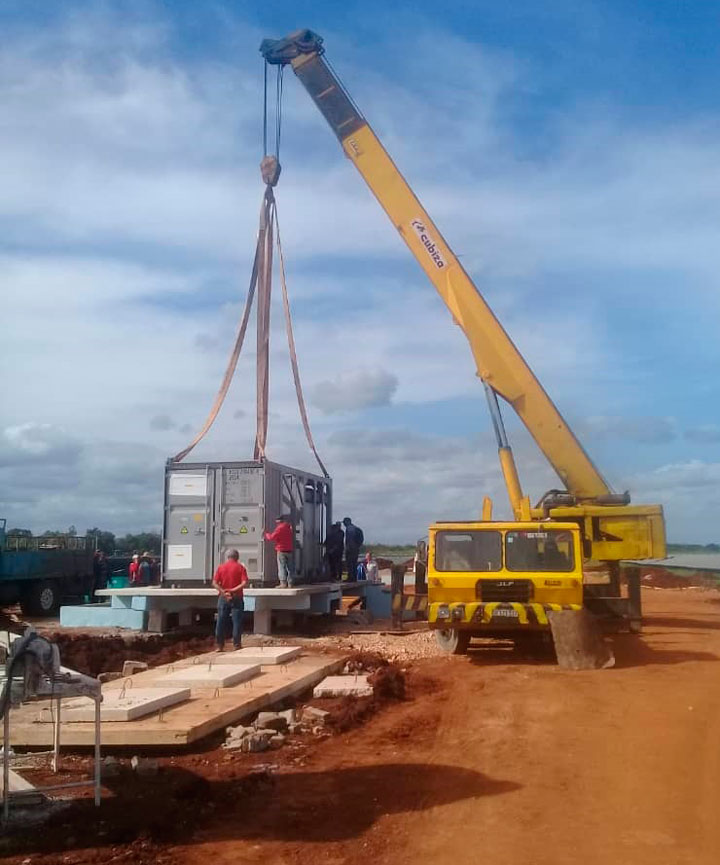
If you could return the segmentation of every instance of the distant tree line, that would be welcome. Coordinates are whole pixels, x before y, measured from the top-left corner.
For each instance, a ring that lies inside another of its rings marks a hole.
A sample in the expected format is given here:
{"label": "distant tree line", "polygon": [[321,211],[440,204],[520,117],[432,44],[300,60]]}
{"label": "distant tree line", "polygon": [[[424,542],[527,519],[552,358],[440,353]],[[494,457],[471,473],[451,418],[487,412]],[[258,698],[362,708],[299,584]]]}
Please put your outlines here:
{"label": "distant tree line", "polygon": [[667,551],[671,553],[688,552],[702,552],[715,553],[720,552],[720,544],[714,543],[710,543],[705,545],[697,544],[679,544],[667,543]]}
{"label": "distant tree line", "polygon": [[[123,536],[117,536],[112,532],[95,527],[86,530],[85,535],[88,539],[93,549],[101,550],[110,555],[115,552],[124,553],[143,552],[147,551],[156,554],[160,554],[161,538],[159,532],[142,532],[135,534],[129,533]],[[71,526],[66,529],[48,530],[43,532],[38,536],[43,537],[77,536],[78,532],[75,526]],[[30,537],[34,534],[30,530],[21,528],[13,528],[6,531],[9,536]]]}

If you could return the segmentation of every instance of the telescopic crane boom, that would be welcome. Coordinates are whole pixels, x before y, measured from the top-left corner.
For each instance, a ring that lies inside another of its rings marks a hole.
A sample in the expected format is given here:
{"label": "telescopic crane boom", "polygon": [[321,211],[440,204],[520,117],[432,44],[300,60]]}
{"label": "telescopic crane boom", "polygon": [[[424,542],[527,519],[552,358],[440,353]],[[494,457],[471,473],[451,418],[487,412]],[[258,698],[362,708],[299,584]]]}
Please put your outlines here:
{"label": "telescopic crane boom", "polygon": [[[500,461],[515,519],[548,518],[580,523],[587,558],[612,561],[663,556],[665,552],[664,519],[660,505],[631,506],[628,493],[615,494],[569,427],[431,219],[324,57],[323,39],[311,31],[303,29],[283,39],[263,41],[260,50],[267,63],[284,66],[289,63],[338,138],[345,153],[359,171],[468,339],[480,379],[484,384],[498,444]],[[517,413],[566,488],[548,492],[533,509],[524,497],[513,455],[506,434],[497,397],[502,397]]]}

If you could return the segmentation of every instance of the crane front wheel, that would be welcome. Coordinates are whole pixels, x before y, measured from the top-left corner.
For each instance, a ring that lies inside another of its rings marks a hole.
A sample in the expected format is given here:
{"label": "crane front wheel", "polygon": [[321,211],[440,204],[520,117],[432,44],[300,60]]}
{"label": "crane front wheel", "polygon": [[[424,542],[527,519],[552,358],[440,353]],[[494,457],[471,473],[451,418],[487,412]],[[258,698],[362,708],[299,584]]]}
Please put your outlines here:
{"label": "crane front wheel", "polygon": [[449,654],[466,654],[470,641],[470,633],[466,631],[461,631],[457,629],[445,629],[441,630],[435,630],[435,635],[437,643],[441,649]]}

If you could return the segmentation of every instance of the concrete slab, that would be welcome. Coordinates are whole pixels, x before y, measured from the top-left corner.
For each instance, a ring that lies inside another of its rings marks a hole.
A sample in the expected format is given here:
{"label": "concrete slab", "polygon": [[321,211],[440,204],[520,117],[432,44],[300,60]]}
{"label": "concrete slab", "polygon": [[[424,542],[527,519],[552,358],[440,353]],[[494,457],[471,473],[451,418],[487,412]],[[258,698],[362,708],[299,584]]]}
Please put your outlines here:
{"label": "concrete slab", "polygon": [[[216,692],[197,689],[191,699],[164,710],[162,717],[157,713],[129,722],[102,722],[102,747],[104,752],[110,748],[171,746],[177,748],[200,740],[214,732],[239,723],[246,723],[260,711],[270,708],[288,698],[303,694],[327,676],[342,669],[347,656],[337,654],[319,655],[302,654],[292,664],[263,667],[262,674],[254,679],[252,687],[235,687],[220,689]],[[36,722],[41,703],[25,703],[13,710],[12,747],[51,748],[53,743],[53,724]],[[61,740],[63,746],[92,746],[94,741],[94,724],[67,722],[63,716]],[[167,674],[167,668],[156,667],[132,676],[133,687],[157,687],[161,676]],[[104,686],[103,693],[122,689],[124,681],[119,679]],[[187,658],[174,666],[177,670],[193,666],[193,659]],[[216,654],[207,653],[198,657],[207,664]]]}
{"label": "concrete slab", "polygon": [[269,647],[248,647],[235,651],[218,653],[212,664],[236,664],[240,663],[255,664],[263,666],[268,665],[287,664],[301,654],[301,647],[267,646]]}
{"label": "concrete slab", "polygon": [[101,627],[105,628],[114,627],[138,630],[144,630],[147,620],[147,616],[145,612],[138,610],[113,608],[110,604],[65,605],[60,608],[60,627]]}
{"label": "concrete slab", "polygon": [[[170,706],[176,705],[190,699],[191,695],[190,688],[135,688],[129,687],[124,690],[104,690],[101,706],[101,721],[131,721],[148,715]],[[61,721],[66,722],[95,722],[95,703],[89,698],[77,698],[65,701],[61,705]],[[38,716],[39,722],[53,722],[53,711],[49,708],[44,708]]]}
{"label": "concrete slab", "polygon": [[322,697],[355,696],[368,696],[372,695],[373,691],[372,685],[369,684],[367,675],[341,675],[337,676],[329,676],[322,681],[314,688],[313,697],[317,698]]}
{"label": "concrete slab", "polygon": [[181,687],[196,689],[205,689],[228,688],[251,679],[260,673],[260,664],[216,664],[216,656],[213,656],[209,663],[196,664],[171,671],[160,676],[157,680],[158,685]]}

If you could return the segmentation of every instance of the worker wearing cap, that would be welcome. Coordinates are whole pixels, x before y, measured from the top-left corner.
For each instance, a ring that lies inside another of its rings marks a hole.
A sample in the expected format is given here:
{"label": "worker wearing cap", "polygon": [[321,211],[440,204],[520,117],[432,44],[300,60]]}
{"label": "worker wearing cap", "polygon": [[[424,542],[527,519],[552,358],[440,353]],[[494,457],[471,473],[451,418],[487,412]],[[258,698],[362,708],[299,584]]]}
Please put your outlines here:
{"label": "worker wearing cap", "polygon": [[293,556],[293,529],[288,517],[284,515],[276,517],[276,526],[273,532],[265,532],[265,539],[274,543],[277,559],[278,577],[280,582],[280,586],[284,588],[293,586],[294,577]]}
{"label": "worker wearing cap", "polygon": [[128,569],[129,575],[129,581],[131,585],[136,585],[138,581],[139,563],[140,557],[139,553],[134,553]]}
{"label": "worker wearing cap", "polygon": [[242,627],[242,619],[244,611],[244,588],[248,583],[248,576],[247,571],[243,564],[239,562],[239,552],[232,548],[227,554],[226,561],[217,568],[213,578],[213,586],[218,593],[217,618],[215,637],[218,650],[223,652],[228,619],[232,619],[232,633],[233,645],[235,649],[241,649]]}

